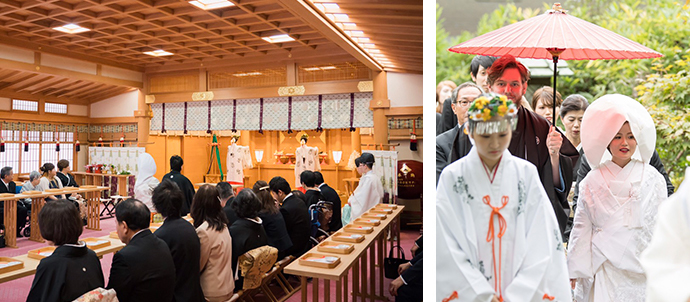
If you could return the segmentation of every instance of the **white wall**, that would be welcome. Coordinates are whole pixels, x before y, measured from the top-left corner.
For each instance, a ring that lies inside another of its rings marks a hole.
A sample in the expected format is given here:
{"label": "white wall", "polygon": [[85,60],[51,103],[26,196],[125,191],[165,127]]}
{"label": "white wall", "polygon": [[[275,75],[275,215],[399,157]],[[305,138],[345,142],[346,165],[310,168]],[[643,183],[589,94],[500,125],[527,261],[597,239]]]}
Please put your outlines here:
{"label": "white wall", "polygon": [[90,117],[93,118],[122,117],[134,117],[134,111],[138,109],[138,102],[139,90],[135,90],[130,92],[129,92],[94,103],[90,104]]}
{"label": "white wall", "polygon": [[387,74],[387,81],[388,97],[391,102],[391,107],[402,107],[423,106],[422,75],[420,74],[409,74],[389,72]]}

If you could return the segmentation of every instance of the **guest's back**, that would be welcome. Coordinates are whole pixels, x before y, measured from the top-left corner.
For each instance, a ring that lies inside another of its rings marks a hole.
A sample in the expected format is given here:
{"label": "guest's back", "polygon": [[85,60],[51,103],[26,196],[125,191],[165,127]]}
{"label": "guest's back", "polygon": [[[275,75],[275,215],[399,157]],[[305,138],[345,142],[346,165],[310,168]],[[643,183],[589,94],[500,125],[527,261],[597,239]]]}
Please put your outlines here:
{"label": "guest's back", "polygon": [[228,225],[227,223],[228,229],[238,218],[235,212],[232,208],[232,204],[234,203],[234,197],[230,197],[223,208],[223,212],[224,212],[228,220]]}
{"label": "guest's back", "polygon": [[[232,263],[233,271],[237,270],[237,262],[239,257],[249,251],[268,244],[267,236],[262,226],[260,218],[258,221],[245,219],[238,219],[230,228],[230,232],[232,239]],[[242,280],[241,278],[235,282],[235,288],[240,289],[242,288]]]}
{"label": "guest's back", "polygon": [[261,212],[258,214],[262,221],[262,225],[267,236],[267,244],[276,248],[279,252],[279,257],[284,256],[286,251],[293,245],[287,230],[284,218],[280,212],[276,211],[275,213]]}
{"label": "guest's back", "polygon": [[231,263],[233,254],[233,243],[228,228],[225,226],[219,231],[209,227],[208,222],[203,222],[196,230],[198,236],[201,244],[200,267],[201,272],[200,279],[202,290],[207,301],[225,301],[231,297],[234,289],[234,277]]}
{"label": "guest's back", "polygon": [[167,218],[155,234],[159,238],[163,240],[169,247],[175,266],[176,276],[174,297],[173,301],[177,302],[190,301],[188,302],[200,301],[204,301],[203,293],[200,284],[200,242],[195,229],[190,223],[183,219],[179,218]]}
{"label": "guest's back", "polygon": [[333,203],[333,215],[330,223],[329,224],[329,232],[333,232],[338,230],[342,228],[341,211],[341,202],[340,198],[335,190],[326,184],[324,183],[319,187],[323,196],[325,200]]}
{"label": "guest's back", "polygon": [[150,230],[144,229],[133,237],[125,247],[114,255],[108,287],[116,290],[119,302],[150,301],[173,301],[173,296],[175,284],[175,265],[168,247],[166,243],[152,234]]}
{"label": "guest's back", "polygon": [[300,256],[305,252],[309,241],[311,227],[308,210],[303,200],[293,195],[286,197],[280,209],[280,211],[285,221],[286,227],[293,245],[286,253],[289,255]]}

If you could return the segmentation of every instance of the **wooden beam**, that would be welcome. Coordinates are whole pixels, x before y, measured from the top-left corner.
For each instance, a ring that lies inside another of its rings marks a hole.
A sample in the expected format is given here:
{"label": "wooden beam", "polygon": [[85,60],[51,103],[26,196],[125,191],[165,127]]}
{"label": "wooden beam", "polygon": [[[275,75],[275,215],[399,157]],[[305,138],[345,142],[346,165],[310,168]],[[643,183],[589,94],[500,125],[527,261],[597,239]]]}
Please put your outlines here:
{"label": "wooden beam", "polygon": [[68,123],[72,124],[76,123],[83,124],[87,124],[91,121],[88,117],[67,115],[57,114],[47,114],[27,113],[19,111],[1,111],[3,118],[3,120],[24,121],[37,121],[51,123],[51,122],[60,123]]}
{"label": "wooden beam", "polygon": [[423,106],[413,106],[411,107],[393,107],[386,109],[385,110],[385,115],[388,116],[422,116]]}

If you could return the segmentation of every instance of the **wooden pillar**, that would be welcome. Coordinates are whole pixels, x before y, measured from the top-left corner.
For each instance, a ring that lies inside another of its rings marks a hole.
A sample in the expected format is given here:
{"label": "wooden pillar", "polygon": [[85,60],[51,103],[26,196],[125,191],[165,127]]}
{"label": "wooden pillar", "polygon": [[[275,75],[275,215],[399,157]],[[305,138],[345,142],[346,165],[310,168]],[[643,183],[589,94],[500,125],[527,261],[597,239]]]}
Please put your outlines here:
{"label": "wooden pillar", "polygon": [[390,106],[390,100],[388,99],[387,88],[387,75],[385,71],[374,72],[373,87],[374,85],[373,94],[373,98],[370,102],[370,108],[373,112],[374,126],[374,140],[375,144],[384,146],[384,150],[388,150],[388,146],[385,146],[388,142],[388,126],[385,112]]}
{"label": "wooden pillar", "polygon": [[273,155],[276,150],[275,151],[274,143],[274,139],[273,138],[275,134],[273,131],[265,131],[266,141],[266,146],[264,150],[264,161],[267,161],[268,163],[272,163],[274,159]]}
{"label": "wooden pillar", "polygon": [[[361,141],[360,129],[356,128],[355,132],[348,132],[350,133],[351,143],[352,148],[361,154],[362,150]],[[352,177],[358,177],[356,170],[352,170],[351,173]],[[349,160],[349,155],[343,154],[343,158],[346,160]],[[346,162],[345,165],[347,164]]]}
{"label": "wooden pillar", "polygon": [[137,122],[138,127],[137,136],[138,143],[144,143],[148,142],[150,127],[151,112],[149,106],[146,101],[146,97],[142,91],[140,90],[138,94],[138,109],[134,113],[135,118]]}

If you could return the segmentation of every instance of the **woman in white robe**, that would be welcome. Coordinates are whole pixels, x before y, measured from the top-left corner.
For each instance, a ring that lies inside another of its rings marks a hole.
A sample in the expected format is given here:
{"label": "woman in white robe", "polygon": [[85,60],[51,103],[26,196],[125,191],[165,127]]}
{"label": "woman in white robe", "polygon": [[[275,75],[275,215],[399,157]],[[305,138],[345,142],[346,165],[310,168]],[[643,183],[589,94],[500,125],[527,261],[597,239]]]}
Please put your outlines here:
{"label": "woman in white robe", "polygon": [[159,180],[154,177],[157,169],[156,163],[151,155],[147,153],[142,153],[138,159],[138,171],[134,188],[134,197],[144,203],[152,213],[156,211],[151,198],[154,188],[160,183]]}
{"label": "woman in white robe", "polygon": [[652,239],[647,248],[643,253],[640,260],[647,276],[647,282],[646,297],[648,302],[658,301],[681,302],[690,301],[690,288],[687,284],[690,277],[690,167],[685,172],[685,179],[675,194],[662,204],[659,208],[657,223]]}
{"label": "woman in white robe", "polygon": [[[542,186],[536,167],[525,160],[512,156],[508,150],[513,128],[517,123],[515,116],[516,108],[506,97],[493,94],[483,94],[469,107],[469,133],[475,144],[467,156],[447,166],[441,174],[437,188],[436,297],[437,301],[516,301],[572,301],[570,289],[568,285],[565,250],[557,221],[550,202]],[[483,117],[482,108],[488,108],[491,112],[490,119]],[[492,113],[503,111],[504,115]]]}
{"label": "woman in white robe", "polygon": [[579,188],[580,196],[568,247],[568,267],[571,281],[575,281],[575,301],[623,301],[627,302],[644,301],[646,277],[639,260],[640,254],[647,246],[651,238],[659,204],[667,198],[665,180],[659,172],[647,163],[654,150],[656,135],[654,123],[646,109],[636,101],[624,95],[607,95],[594,102],[585,113],[582,124],[582,143],[589,162],[594,168],[582,181]]}
{"label": "woman in white robe", "polygon": [[380,178],[372,170],[374,162],[374,156],[370,153],[364,153],[355,160],[357,166],[357,170],[362,176],[357,187],[348,200],[348,204],[351,208],[350,217],[350,221],[351,221],[359,217],[377,204],[380,203],[383,197],[383,187]]}

